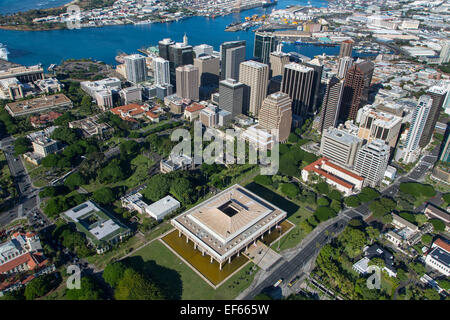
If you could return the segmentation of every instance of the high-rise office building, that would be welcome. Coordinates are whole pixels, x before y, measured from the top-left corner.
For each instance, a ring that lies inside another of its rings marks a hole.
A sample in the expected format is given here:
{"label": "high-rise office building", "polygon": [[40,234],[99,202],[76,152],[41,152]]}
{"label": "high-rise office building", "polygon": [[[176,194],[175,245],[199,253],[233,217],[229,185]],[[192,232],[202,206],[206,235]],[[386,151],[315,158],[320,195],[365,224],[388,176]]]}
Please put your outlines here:
{"label": "high-rise office building", "polygon": [[170,70],[169,61],[159,57],[153,59],[154,69],[154,74],[155,84],[157,85],[170,84]]}
{"label": "high-rise office building", "polygon": [[290,62],[289,55],[289,54],[282,52],[280,47],[280,49],[271,53],[270,56],[269,63],[270,61],[270,69],[271,73],[270,76],[271,78],[282,75],[284,66]]}
{"label": "high-rise office building", "polygon": [[221,73],[220,80],[231,79],[239,80],[239,72],[240,64],[245,61],[246,53],[246,40],[241,41],[232,41],[223,43],[220,47],[221,63]]}
{"label": "high-rise office building", "polygon": [[446,98],[447,92],[447,88],[443,86],[433,86],[427,90],[426,94],[431,97],[432,101],[432,105],[421,137],[419,143],[419,147],[423,148],[429,143],[433,134],[437,121],[438,121],[440,112]]}
{"label": "high-rise office building", "polygon": [[327,80],[326,92],[323,100],[320,118],[320,123],[319,128],[320,132],[322,132],[330,127],[335,127],[337,124],[343,89],[343,81],[334,76]]}
{"label": "high-rise office building", "polygon": [[321,82],[323,67],[321,63],[318,59],[314,59],[305,63],[306,66],[309,67],[313,68],[314,71],[311,91],[312,97],[311,95],[310,103],[308,107],[308,113],[312,115],[314,115],[317,113],[319,101],[319,97]]}
{"label": "high-rise office building", "polygon": [[238,115],[242,113],[243,103],[244,88],[244,84],[241,83],[233,79],[227,79],[219,82],[219,108],[225,110],[231,113],[232,117],[233,118]]}
{"label": "high-rise office building", "polygon": [[353,63],[353,59],[354,58],[346,56],[348,57],[343,57],[339,59],[338,73],[338,77],[341,79],[345,78],[345,76],[347,73],[347,72],[351,67]]}
{"label": "high-rise office building", "polygon": [[450,40],[445,40],[441,42],[441,44],[442,48],[440,54],[440,63],[442,64],[450,62]]}
{"label": "high-rise office building", "polygon": [[411,123],[409,128],[404,150],[403,155],[403,162],[407,163],[414,162],[417,158],[420,151],[420,147],[419,143],[424,132],[425,127],[432,108],[433,100],[430,96],[426,95],[422,95],[419,100],[418,104],[413,113]]}
{"label": "high-rise office building", "polygon": [[214,48],[210,45],[204,44],[200,44],[202,45],[194,46],[193,48],[195,55],[195,57],[198,57],[202,55],[213,55]]}
{"label": "high-rise office building", "polygon": [[269,64],[270,54],[275,51],[277,46],[277,42],[276,38],[272,33],[266,32],[255,32],[254,49],[254,56],[259,61],[265,64]]}
{"label": "high-rise office building", "polygon": [[182,43],[176,43],[169,46],[169,52],[170,72],[170,79],[172,85],[176,86],[176,79],[175,70],[180,66],[189,65],[193,64],[193,60],[194,56],[193,47],[188,44],[188,40],[186,35],[185,35]]}
{"label": "high-rise office building", "polygon": [[373,107],[368,105],[362,108],[358,111],[358,115],[356,121],[359,124],[358,137],[366,140],[370,142],[376,139],[380,139],[386,142],[391,148],[395,148],[399,136],[403,118],[398,116],[377,110]]}
{"label": "high-rise office building", "polygon": [[199,82],[201,87],[212,86],[217,86],[219,80],[220,66],[220,58],[209,55],[200,55],[194,59],[194,64],[199,70]]}
{"label": "high-rise office building", "polygon": [[322,137],[320,148],[320,154],[326,157],[331,160],[337,164],[350,168],[353,166],[356,155],[358,151],[362,144],[362,140],[357,137],[356,136],[345,131],[337,128],[329,127],[323,132]]}
{"label": "high-rise office building", "polygon": [[124,57],[127,79],[127,80],[133,83],[139,83],[145,81],[147,78],[147,72],[146,61],[145,57],[139,54],[135,54]]}
{"label": "high-rise office building", "polygon": [[283,142],[287,141],[291,130],[292,118],[292,111],[291,107],[292,101],[290,97],[286,94],[281,92],[277,92],[266,97],[264,100],[259,113],[259,125],[264,129],[270,130],[274,129],[278,130],[278,141]]}
{"label": "high-rise office building", "polygon": [[346,57],[352,57],[352,52],[354,41],[350,40],[344,40],[341,44],[340,49],[339,58]]}
{"label": "high-rise office building", "polygon": [[361,147],[358,151],[355,159],[354,170],[361,176],[365,178],[364,182],[364,186],[368,186],[375,187],[381,182],[384,177],[385,172],[388,165],[390,154],[390,148],[384,141],[380,140],[375,140]]}
{"label": "high-rise office building", "polygon": [[247,112],[253,116],[258,118],[259,109],[261,106],[264,99],[267,95],[268,82],[269,70],[269,66],[265,64],[254,61],[245,61],[240,64],[240,72],[239,81],[245,85],[244,92],[244,104],[243,106],[244,112]]}
{"label": "high-rise office building", "polygon": [[348,71],[345,77],[344,89],[340,111],[340,119],[345,120],[350,119],[355,120],[359,109],[364,105],[367,104],[369,91],[374,69],[374,64],[370,61],[363,61],[363,62],[353,65]]}
{"label": "high-rise office building", "polygon": [[284,66],[282,83],[281,87],[281,91],[288,94],[292,100],[292,108],[293,114],[304,117],[307,113],[312,99],[312,91],[314,76],[314,69],[297,63],[290,63]]}
{"label": "high-rise office building", "polygon": [[167,60],[169,60],[169,48],[170,46],[175,44],[175,41],[174,41],[169,38],[167,38],[162,40],[158,42],[159,52],[159,56],[164,59]]}
{"label": "high-rise office building", "polygon": [[445,134],[441,150],[439,157],[439,161],[440,161],[448,163],[450,162],[450,131],[448,126]]}
{"label": "high-rise office building", "polygon": [[192,65],[187,65],[176,68],[176,72],[177,91],[176,93],[178,97],[183,98],[194,100],[196,101],[199,100],[199,72],[198,68]]}

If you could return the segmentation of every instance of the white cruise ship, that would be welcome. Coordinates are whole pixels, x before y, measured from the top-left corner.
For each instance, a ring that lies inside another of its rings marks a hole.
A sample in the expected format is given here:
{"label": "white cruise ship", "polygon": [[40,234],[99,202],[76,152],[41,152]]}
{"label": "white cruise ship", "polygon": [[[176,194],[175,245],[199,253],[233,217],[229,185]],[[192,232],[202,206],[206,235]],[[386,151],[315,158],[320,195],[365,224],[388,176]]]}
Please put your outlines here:
{"label": "white cruise ship", "polygon": [[8,53],[9,53],[6,47],[6,46],[1,43],[0,44],[0,59],[7,60],[8,60]]}

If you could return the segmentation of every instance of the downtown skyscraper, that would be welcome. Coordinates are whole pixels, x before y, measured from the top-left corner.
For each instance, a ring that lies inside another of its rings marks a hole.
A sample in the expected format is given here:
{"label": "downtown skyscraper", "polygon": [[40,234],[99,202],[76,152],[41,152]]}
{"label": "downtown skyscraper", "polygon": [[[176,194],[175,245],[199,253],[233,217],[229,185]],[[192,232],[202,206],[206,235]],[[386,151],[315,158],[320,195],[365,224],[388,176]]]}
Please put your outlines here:
{"label": "downtown skyscraper", "polygon": [[239,76],[240,64],[245,61],[246,53],[246,41],[244,40],[242,41],[233,41],[222,43],[220,47],[221,66],[220,80],[230,79],[239,80]]}
{"label": "downtown skyscraper", "polygon": [[427,95],[422,95],[419,100],[418,104],[415,109],[413,113],[411,122],[402,156],[403,158],[403,162],[408,163],[416,161],[420,151],[420,142],[424,132],[426,124],[430,115],[433,103],[433,99]]}
{"label": "downtown skyscraper", "polygon": [[164,59],[160,57],[157,57],[153,59],[153,63],[154,75],[155,84],[159,85],[170,84],[170,70],[169,61]]}
{"label": "downtown skyscraper", "polygon": [[319,131],[322,132],[330,127],[335,127],[337,124],[340,106],[342,98],[343,88],[343,80],[334,76],[327,80],[326,92],[323,100],[321,112],[320,119]]}
{"label": "downtown skyscraper", "polygon": [[374,64],[370,61],[364,61],[352,66],[348,71],[345,77],[344,89],[340,111],[340,119],[344,121],[348,119],[355,120],[359,109],[364,105],[367,104],[370,86],[374,69]]}
{"label": "downtown skyscraper", "polygon": [[265,64],[269,64],[270,60],[270,54],[276,50],[277,46],[277,42],[276,38],[272,33],[264,32],[255,32],[254,49],[254,57],[258,59],[261,62]]}
{"label": "downtown skyscraper", "polygon": [[126,72],[127,80],[135,84],[142,82],[147,80],[147,70],[146,61],[145,57],[139,54],[135,54],[124,57]]}
{"label": "downtown skyscraper", "polygon": [[196,101],[200,100],[199,99],[199,72],[198,68],[193,65],[184,65],[186,66],[181,66],[176,69],[177,96],[188,99]]}
{"label": "downtown skyscraper", "polygon": [[266,130],[270,130],[274,129],[278,130],[278,142],[286,142],[290,133],[292,121],[292,111],[291,107],[292,101],[288,95],[281,92],[277,92],[266,97],[264,100],[259,113],[259,125]]}
{"label": "downtown skyscraper", "polygon": [[239,81],[245,85],[244,94],[244,100],[243,111],[255,117],[258,117],[259,110],[265,97],[267,96],[267,92],[269,75],[269,65],[253,61],[246,61],[241,63],[239,77]]}
{"label": "downtown skyscraper", "polygon": [[290,63],[284,66],[283,77],[281,87],[281,91],[289,95],[292,100],[292,110],[293,114],[303,117],[307,114],[311,101],[314,76],[314,69],[297,63]]}
{"label": "downtown skyscraper", "polygon": [[427,90],[426,94],[432,99],[432,103],[428,118],[425,124],[422,135],[419,142],[419,147],[424,148],[430,141],[432,136],[437,122],[439,118],[441,108],[443,105],[446,98],[447,92],[448,89],[446,87],[434,86]]}

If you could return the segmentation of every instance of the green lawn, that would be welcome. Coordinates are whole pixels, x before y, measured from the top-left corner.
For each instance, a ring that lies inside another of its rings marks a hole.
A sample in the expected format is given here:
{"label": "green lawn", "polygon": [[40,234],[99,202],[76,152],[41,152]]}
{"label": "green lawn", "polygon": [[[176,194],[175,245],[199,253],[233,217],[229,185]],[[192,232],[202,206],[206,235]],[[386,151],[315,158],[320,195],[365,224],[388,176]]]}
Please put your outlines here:
{"label": "green lawn", "polygon": [[187,265],[183,262],[159,241],[155,241],[134,254],[133,256],[138,260],[142,259],[145,269],[156,278],[159,282],[165,286],[170,298],[180,298],[184,300],[216,300],[233,299],[252,283],[255,271],[251,275],[247,274],[252,267],[252,263],[248,264],[225,283],[215,290],[208,284]]}
{"label": "green lawn", "polygon": [[309,218],[314,213],[305,208],[308,206],[314,210],[317,206],[314,204],[304,203],[296,199],[288,200],[277,190],[271,186],[263,186],[253,182],[246,185],[245,187],[281,209],[287,212],[287,219],[296,226],[285,236],[279,241],[272,245],[272,248],[279,252],[294,247],[300,243],[307,235],[299,226],[301,222]]}
{"label": "green lawn", "polygon": [[102,269],[106,267],[110,263],[119,259],[134,249],[135,249],[144,243],[142,240],[136,236],[134,236],[127,240],[126,242],[120,243],[118,248],[113,248],[107,252],[103,254],[97,255],[97,254],[86,258],[87,262],[94,264],[97,268]]}

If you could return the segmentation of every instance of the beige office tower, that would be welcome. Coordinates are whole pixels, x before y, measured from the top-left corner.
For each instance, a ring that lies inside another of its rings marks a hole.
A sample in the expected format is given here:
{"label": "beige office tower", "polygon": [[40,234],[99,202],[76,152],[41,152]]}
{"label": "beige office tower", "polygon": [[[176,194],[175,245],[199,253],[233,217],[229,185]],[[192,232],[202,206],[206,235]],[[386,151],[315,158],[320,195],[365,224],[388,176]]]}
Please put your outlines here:
{"label": "beige office tower", "polygon": [[357,152],[362,145],[362,140],[356,136],[345,131],[337,128],[330,127],[323,132],[322,137],[320,148],[320,154],[337,164],[340,165],[351,168],[353,166],[354,162]]}
{"label": "beige office tower", "polygon": [[219,57],[215,57],[210,55],[202,55],[194,59],[194,66],[199,69],[199,82],[200,86],[206,86],[210,85],[217,84],[219,80],[220,68],[220,61]]}
{"label": "beige office tower", "polygon": [[199,69],[193,65],[187,65],[176,68],[176,93],[178,97],[198,101],[199,99]]}
{"label": "beige office tower", "polygon": [[240,64],[239,78],[239,82],[243,83],[247,87],[244,87],[244,96],[243,111],[248,113],[255,117],[258,117],[259,109],[261,106],[263,101],[267,95],[268,82],[269,70],[269,66],[265,64],[254,61],[247,61]]}
{"label": "beige office tower", "polygon": [[270,63],[271,77],[274,77],[279,76],[283,74],[283,67],[290,62],[289,59],[289,55],[286,53],[279,51],[275,51],[270,54]]}
{"label": "beige office tower", "polygon": [[286,142],[290,133],[292,121],[292,108],[291,110],[292,101],[290,97],[286,94],[281,92],[276,93],[272,94],[265,98],[259,112],[259,123],[262,128],[269,130],[274,129],[278,129],[278,142]]}

